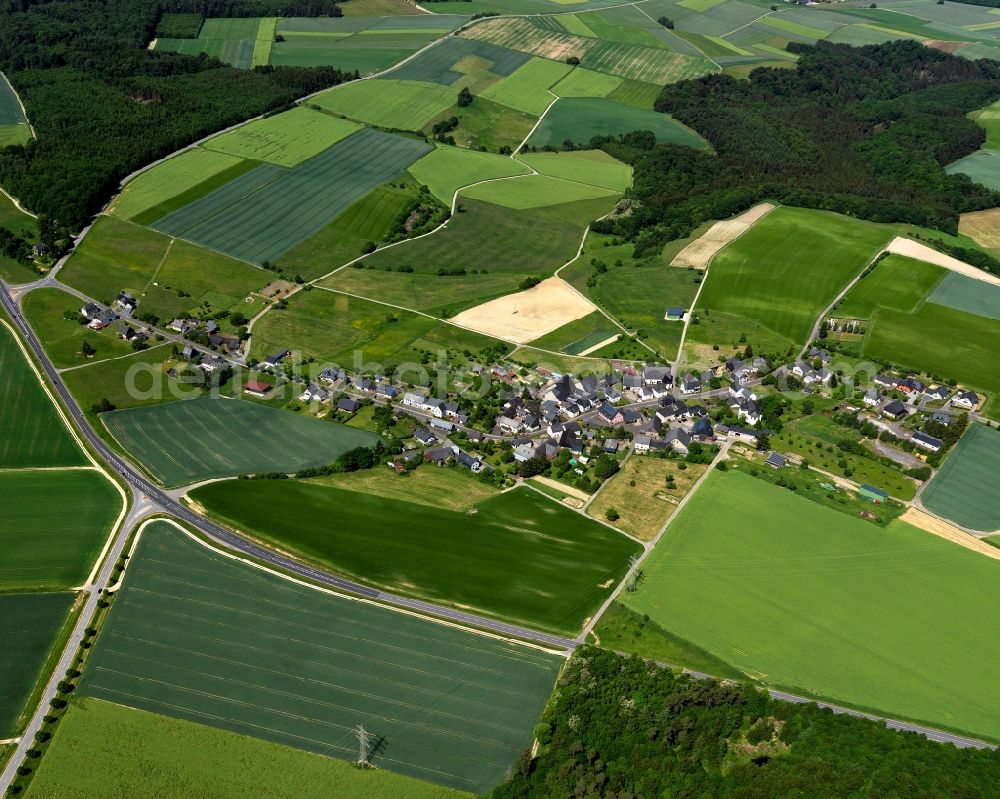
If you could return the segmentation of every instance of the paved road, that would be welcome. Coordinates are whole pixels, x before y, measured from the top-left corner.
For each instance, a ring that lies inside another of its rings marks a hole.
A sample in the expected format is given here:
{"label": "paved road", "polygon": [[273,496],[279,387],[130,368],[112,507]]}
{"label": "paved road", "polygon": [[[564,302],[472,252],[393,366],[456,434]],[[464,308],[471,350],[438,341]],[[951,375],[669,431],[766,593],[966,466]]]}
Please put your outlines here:
{"label": "paved road", "polygon": [[330,574],[265,548],[200,516],[168,495],[144,476],[139,469],[110,448],[95,432],[56,371],[5,285],[0,284],[0,302],[35,355],[83,436],[103,460],[121,476],[135,492],[146,496],[158,508],[187,523],[218,544],[282,570],[346,593],[421,612],[484,629],[505,636],[511,636],[567,651],[577,646],[574,640],[533,630],[496,620],[371,588]]}

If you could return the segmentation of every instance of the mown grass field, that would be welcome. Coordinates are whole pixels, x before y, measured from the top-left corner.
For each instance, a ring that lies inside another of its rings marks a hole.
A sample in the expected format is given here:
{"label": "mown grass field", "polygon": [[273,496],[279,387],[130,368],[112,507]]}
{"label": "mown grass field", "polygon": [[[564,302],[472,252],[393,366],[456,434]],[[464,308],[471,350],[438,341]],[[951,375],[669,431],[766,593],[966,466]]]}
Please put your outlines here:
{"label": "mown grass field", "polygon": [[196,39],[182,39],[158,38],[156,45],[156,50],[176,52],[188,55],[196,55],[203,53],[213,56],[230,65],[242,69],[249,69],[253,64],[258,31],[261,23],[261,18],[218,18],[205,20]]}
{"label": "mown grass field", "polygon": [[441,348],[475,352],[498,344],[495,339],[447,325],[434,319],[366,300],[320,289],[301,293],[292,298],[287,309],[267,314],[255,328],[253,353],[262,358],[282,347],[288,347],[309,357],[353,368],[357,360],[367,368],[382,367],[390,374],[399,364],[419,362],[425,352],[437,353]]}
{"label": "mown grass field", "polygon": [[575,69],[553,87],[553,92],[562,98],[600,98],[605,97],[620,87],[624,79],[585,69],[581,67]]}
{"label": "mown grass field", "polygon": [[482,96],[513,109],[534,115],[539,117],[556,97],[548,90],[567,75],[572,68],[568,65],[536,57],[531,59],[505,79],[489,87],[482,92]]}
{"label": "mown grass field", "polygon": [[833,313],[838,317],[849,319],[870,319],[880,308],[885,307],[904,312],[912,312],[948,273],[940,267],[907,257],[892,254],[882,259],[872,272],[862,278],[848,293]]}
{"label": "mown grass field", "polygon": [[73,699],[25,795],[31,799],[60,799],[71,795],[77,799],[105,799],[110,795],[127,799],[173,799],[180,795],[212,796],[218,799],[239,799],[253,795],[265,795],[274,799],[318,799],[336,795],[368,799],[387,796],[405,796],[414,799],[458,799],[469,794],[400,775],[385,769],[363,771],[348,762],[199,723],[156,714],[92,698]]}
{"label": "mown grass field", "polygon": [[181,385],[166,374],[168,367],[165,362],[170,356],[172,347],[164,343],[126,357],[100,361],[75,369],[64,371],[60,377],[92,422],[100,430],[96,415],[92,411],[92,406],[106,398],[118,409],[149,405],[200,396],[203,390],[189,385]]}
{"label": "mown grass field", "polygon": [[464,511],[499,493],[497,489],[483,482],[466,470],[424,466],[403,477],[386,468],[380,468],[328,475],[308,480],[310,484],[325,485],[344,490],[404,501],[434,508],[456,511]]}
{"label": "mown grass field", "polygon": [[601,198],[607,198],[606,211],[613,207],[613,199],[621,195],[621,190],[589,185],[544,175],[533,175],[514,180],[482,184],[469,188],[463,193],[464,197],[494,204],[518,210],[530,209]]}
{"label": "mown grass field", "polygon": [[782,206],[772,211],[715,257],[709,269],[697,308],[736,315],[746,320],[749,328],[759,325],[795,344],[804,344],[819,314],[872,258],[889,237],[886,228],[830,213]]}
{"label": "mown grass field", "polygon": [[[462,513],[293,481],[240,481],[211,484],[197,489],[190,495],[211,513],[263,539],[367,583],[431,600],[468,608],[513,622],[562,633],[575,633],[625,571],[628,557],[639,549],[636,543],[523,487],[491,498]],[[337,527],[330,529],[323,520],[337,518]]]}
{"label": "mown grass field", "polygon": [[419,182],[427,186],[438,199],[450,206],[455,193],[460,187],[481,181],[529,174],[529,169],[514,159],[492,154],[460,149],[448,146],[440,146],[410,166],[409,172]]}
{"label": "mown grass field", "polygon": [[199,308],[204,311],[238,310],[250,317],[255,306],[245,302],[246,296],[270,283],[274,275],[247,263],[123,220],[101,216],[59,275],[63,282],[108,305],[121,290],[129,291],[140,301],[139,312],[150,312],[159,316],[164,323]]}
{"label": "mown grass field", "polygon": [[231,174],[230,169],[240,168],[240,159],[225,153],[199,148],[193,148],[173,157],[129,182],[114,201],[109,212],[127,219],[134,219],[176,196],[194,191],[220,173]]}
{"label": "mown grass field", "polygon": [[543,175],[572,181],[578,183],[623,193],[632,184],[632,168],[599,150],[561,153],[533,153],[519,156],[519,160],[528,164]]}
{"label": "mown grass field", "polygon": [[944,306],[994,320],[1000,320],[1000,287],[953,272],[947,272],[927,298],[928,302]]}
{"label": "mown grass field", "polygon": [[417,188],[410,180],[398,180],[380,186],[351,205],[321,230],[278,258],[276,263],[289,274],[301,275],[306,281],[324,275],[345,263],[360,257],[367,242],[381,242],[389,232],[394,219],[418,194]]}
{"label": "mown grass field", "polygon": [[707,145],[704,140],[693,131],[668,115],[626,105],[608,98],[571,97],[558,101],[532,135],[529,144],[536,147],[548,145],[560,146],[567,140],[577,143],[588,143],[594,136],[616,135],[637,130],[651,130],[659,141],[704,149]]}
{"label": "mown grass field", "polygon": [[1000,375],[994,367],[994,343],[1000,335],[1000,321],[968,313],[932,303],[924,303],[912,314],[885,308],[878,311],[869,327],[862,346],[862,353],[910,368],[914,368],[956,379],[967,385],[992,393],[1000,391]]}
{"label": "mown grass field", "polygon": [[331,463],[343,452],[361,446],[374,446],[379,439],[375,434],[257,404],[249,401],[201,398],[102,414],[101,420],[115,439],[159,481],[168,486],[184,485],[202,480],[254,472],[293,472],[303,468]]}
{"label": "mown grass field", "polygon": [[378,768],[481,794],[500,782],[521,751],[531,743],[531,730],[550,691],[561,659],[557,656],[323,592],[256,570],[206,548],[162,521],[146,527],[79,689],[81,694],[222,728],[353,762],[358,754],[353,730],[361,723],[385,745],[372,759]]}
{"label": "mown grass field", "polygon": [[934,513],[971,529],[988,532],[1000,529],[1000,444],[1000,432],[981,424],[972,424],[921,495],[921,502]]}
{"label": "mown grass field", "polygon": [[[694,483],[708,468],[701,464],[691,464],[633,454],[623,465],[621,471],[608,481],[587,509],[588,515],[604,521],[608,509],[615,509],[621,517],[613,525],[643,541],[651,541],[674,512],[677,505],[690,490]],[[668,476],[673,477],[672,485],[667,482]]]}
{"label": "mown grass field", "polygon": [[289,111],[249,123],[205,142],[203,146],[206,150],[218,152],[239,158],[266,162],[288,167],[293,167],[319,154],[324,150],[358,130],[360,126],[355,123],[313,110],[304,106],[297,106]]}
{"label": "mown grass field", "polygon": [[[54,288],[41,288],[28,293],[22,301],[22,307],[26,318],[39,338],[49,358],[58,369],[133,353],[132,346],[117,336],[113,326],[100,331],[95,331],[86,326],[64,317],[64,313],[78,313],[83,303],[75,296]],[[80,353],[84,340],[96,351],[90,358]]]}
{"label": "mown grass field", "polygon": [[489,152],[498,152],[504,145],[514,151],[524,140],[538,119],[533,115],[513,109],[478,95],[471,105],[463,107],[453,106],[436,117],[425,129],[432,128],[434,123],[454,117],[459,118],[459,126],[450,133],[454,138],[458,146],[472,150],[484,149]]}
{"label": "mown grass field", "polygon": [[310,101],[333,113],[340,114],[376,126],[418,131],[438,114],[454,105],[459,89],[424,82],[382,79],[344,84],[314,98]]}
{"label": "mown grass field", "polygon": [[[1000,563],[898,521],[884,529],[837,512],[741,473],[712,473],[644,564],[646,578],[638,592],[624,595],[624,604],[767,684],[990,738],[1000,740],[1000,722],[993,711],[1000,685],[994,654],[1000,645],[991,627],[981,621],[996,614],[1000,598],[993,589]],[[739,508],[738,522],[733,522],[733,508]]]}
{"label": "mown grass field", "polygon": [[[380,184],[398,175],[413,162],[430,151],[431,146],[420,141],[364,128],[289,171],[270,165],[262,165],[241,177],[156,222],[156,229],[253,263],[270,262],[321,230],[339,214]],[[365,169],[358,169],[358,164],[366,164]]]}
{"label": "mown grass field", "polygon": [[39,379],[29,365],[9,329],[4,325],[0,325],[0,468],[21,468],[88,465],[87,460],[64,425],[51,401],[39,383]]}
{"label": "mown grass field", "polygon": [[0,649],[0,736],[10,737],[16,732],[15,727],[74,600],[72,592],[42,593],[0,594],[0,640],[4,643]]}
{"label": "mown grass field", "polygon": [[122,506],[120,495],[106,478],[95,469],[53,471],[0,471],[0,549],[4,554],[0,567],[0,591],[59,590],[81,585],[89,574]]}
{"label": "mown grass field", "polygon": [[563,350],[571,355],[575,355],[592,346],[618,334],[620,330],[609,320],[598,311],[594,312],[564,325],[537,339],[530,342],[533,347],[550,350]]}

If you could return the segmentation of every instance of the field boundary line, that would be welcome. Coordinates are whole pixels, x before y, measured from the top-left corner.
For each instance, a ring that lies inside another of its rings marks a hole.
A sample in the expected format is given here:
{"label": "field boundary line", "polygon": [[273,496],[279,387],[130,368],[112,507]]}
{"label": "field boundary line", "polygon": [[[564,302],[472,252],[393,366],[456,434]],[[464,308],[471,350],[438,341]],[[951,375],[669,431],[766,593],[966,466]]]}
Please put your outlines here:
{"label": "field boundary line", "polygon": [[594,352],[617,341],[618,337],[619,336],[615,335],[586,349],[583,352],[579,353],[577,357],[585,357]]}
{"label": "field boundary line", "polygon": [[153,517],[143,521],[136,536],[136,541],[148,524],[157,521],[165,522],[175,527],[200,545],[217,554],[293,583],[324,594],[385,609],[461,631],[473,633],[499,641],[520,645],[565,658],[567,654],[562,650],[545,647],[535,642],[524,641],[473,627],[466,626],[439,617],[421,614],[409,609],[363,597],[342,593],[331,588],[319,586],[230,552],[222,550],[190,531],[172,518],[164,517]]}
{"label": "field boundary line", "polygon": [[519,145],[514,150],[511,155],[511,159],[523,164],[516,156],[522,149],[546,116],[549,111],[561,98],[552,91],[550,87],[545,90],[554,97],[553,98],[531,129]]}
{"label": "field boundary line", "polygon": [[[713,58],[705,53],[701,48],[685,39],[683,40],[700,52],[704,58],[711,62],[722,74],[724,68]],[[649,0],[639,0],[639,2],[631,3],[631,5],[652,21],[655,22],[657,21],[643,9],[639,7],[643,2],[647,2]]]}
{"label": "field boundary line", "polygon": [[103,363],[135,357],[135,356],[155,351],[168,345],[166,341],[153,347],[142,350],[138,350],[118,356],[99,360],[88,363],[75,365],[56,370],[60,374],[98,365]]}
{"label": "field boundary line", "polygon": [[591,633],[600,619],[610,606],[617,598],[633,574],[653,551],[673,521],[679,517],[685,506],[715,469],[716,464],[727,458],[731,442],[726,441],[703,473],[694,483],[688,492],[680,501],[670,516],[665,522],[655,536],[649,542],[642,542],[643,550],[632,566],[602,605],[585,625],[577,640],[581,644],[586,643],[587,636]]}
{"label": "field boundary line", "polygon": [[752,25],[770,15],[778,13],[776,9],[775,11],[768,11],[752,21],[741,26],[724,34],[719,35],[719,39],[724,39],[729,36]]}
{"label": "field boundary line", "polygon": [[57,414],[60,420],[86,458],[92,465],[120,494],[122,502],[122,509],[114,522],[99,554],[83,585],[92,584],[100,567],[118,534],[120,527],[130,511],[131,502],[129,497],[117,480],[113,479],[97,461],[78,435],[76,429],[71,425],[60,404],[50,391],[48,385],[36,367],[33,359],[13,327],[4,319],[0,318],[0,323],[10,333]]}

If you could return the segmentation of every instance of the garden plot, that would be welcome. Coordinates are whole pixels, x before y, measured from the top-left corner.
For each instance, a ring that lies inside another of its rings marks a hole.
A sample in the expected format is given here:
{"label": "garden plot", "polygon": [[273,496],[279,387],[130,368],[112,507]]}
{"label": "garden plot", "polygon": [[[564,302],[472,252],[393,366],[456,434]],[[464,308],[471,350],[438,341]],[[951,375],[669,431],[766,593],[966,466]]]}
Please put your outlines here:
{"label": "garden plot", "polygon": [[551,277],[530,289],[496,299],[462,312],[452,319],[452,323],[489,335],[522,344],[532,341],[597,310],[593,304],[559,278]]}

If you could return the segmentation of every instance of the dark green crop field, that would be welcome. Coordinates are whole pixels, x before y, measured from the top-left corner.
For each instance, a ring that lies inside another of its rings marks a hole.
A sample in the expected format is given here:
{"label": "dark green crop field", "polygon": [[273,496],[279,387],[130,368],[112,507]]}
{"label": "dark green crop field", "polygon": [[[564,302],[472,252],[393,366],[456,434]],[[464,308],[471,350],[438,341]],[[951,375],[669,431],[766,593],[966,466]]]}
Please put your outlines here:
{"label": "dark green crop field", "polygon": [[129,453],[138,459],[157,480],[168,486],[182,485],[212,478],[273,471],[293,472],[303,468],[331,463],[342,453],[359,446],[374,446],[379,440],[375,434],[247,401],[205,398],[146,406],[108,413],[101,417],[108,430]]}
{"label": "dark green crop field", "polygon": [[288,170],[271,165],[262,165],[200,199],[155,222],[156,229],[254,263],[272,260],[319,231],[340,213],[384,181],[394,177],[433,148],[424,142],[363,128],[320,154]]}
{"label": "dark green crop field", "polygon": [[6,738],[15,732],[14,728],[30,695],[74,599],[73,593],[0,594],[0,707],[0,735]]}
{"label": "dark green crop field", "polygon": [[921,494],[921,501],[934,513],[977,531],[987,532],[1000,529],[1000,433],[983,424],[972,424],[934,477]]}
{"label": "dark green crop field", "polygon": [[594,612],[626,569],[629,556],[639,551],[637,543],[528,489],[520,488],[492,497],[461,513],[298,481],[231,481],[206,485],[191,492],[191,497],[214,515],[273,544],[372,585],[482,612],[509,621],[562,633],[577,633],[586,617]]}
{"label": "dark green crop field", "polygon": [[0,472],[0,591],[35,589],[62,589],[80,585],[89,574],[114,521],[123,507],[120,495],[106,478],[95,469],[80,470]]}
{"label": "dark green crop field", "polygon": [[25,359],[12,334],[5,325],[0,325],[0,468],[18,468],[87,465],[86,459],[59,417],[51,401],[42,388],[37,377]]}
{"label": "dark green crop field", "polygon": [[502,780],[523,749],[531,744],[533,727],[548,696],[561,661],[558,656],[307,587],[242,564],[200,544],[167,523],[157,521],[145,529],[80,686],[79,693],[351,761],[358,759],[355,728],[360,723],[382,743],[371,759],[378,768],[481,794]]}

